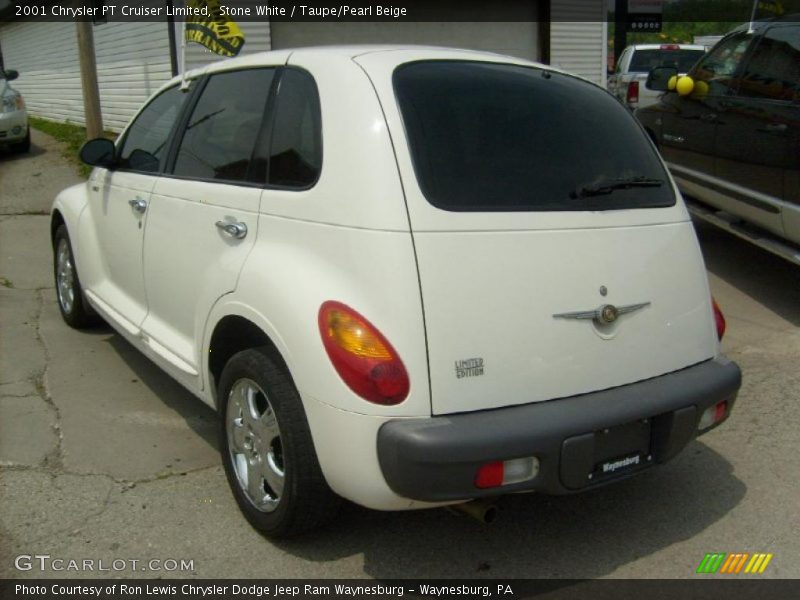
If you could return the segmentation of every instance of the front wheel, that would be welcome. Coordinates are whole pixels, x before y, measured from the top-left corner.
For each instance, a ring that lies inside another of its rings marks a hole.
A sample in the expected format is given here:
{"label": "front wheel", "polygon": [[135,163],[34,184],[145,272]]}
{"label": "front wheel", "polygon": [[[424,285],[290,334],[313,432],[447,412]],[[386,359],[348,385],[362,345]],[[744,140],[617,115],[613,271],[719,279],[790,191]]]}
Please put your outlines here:
{"label": "front wheel", "polygon": [[78,329],[84,328],[93,324],[95,320],[94,314],[89,309],[85,302],[77,271],[69,237],[66,226],[62,224],[58,228],[54,237],[54,273],[56,293],[60,312],[65,322],[72,327]]}
{"label": "front wheel", "polygon": [[266,348],[244,350],[233,356],[225,366],[219,383],[221,452],[226,474],[239,508],[253,526],[271,537],[290,537],[317,527],[333,517],[341,500],[330,490],[321,471],[300,397],[283,363],[275,353]]}

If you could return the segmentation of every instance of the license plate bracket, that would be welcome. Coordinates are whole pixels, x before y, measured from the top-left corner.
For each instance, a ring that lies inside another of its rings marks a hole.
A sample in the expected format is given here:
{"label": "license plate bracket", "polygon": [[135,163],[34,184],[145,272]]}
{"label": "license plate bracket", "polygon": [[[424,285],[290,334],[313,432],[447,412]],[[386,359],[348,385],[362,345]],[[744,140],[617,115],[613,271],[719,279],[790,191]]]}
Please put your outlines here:
{"label": "license plate bracket", "polygon": [[649,419],[643,419],[594,432],[594,449],[593,468],[590,479],[595,481],[619,476],[646,466],[652,460],[651,445],[651,423]]}

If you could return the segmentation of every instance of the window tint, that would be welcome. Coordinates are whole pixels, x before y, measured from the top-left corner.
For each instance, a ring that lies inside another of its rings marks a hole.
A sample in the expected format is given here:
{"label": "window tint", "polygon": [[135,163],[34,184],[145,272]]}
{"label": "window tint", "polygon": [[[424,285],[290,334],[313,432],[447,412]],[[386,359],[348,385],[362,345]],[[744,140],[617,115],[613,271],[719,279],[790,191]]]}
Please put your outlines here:
{"label": "window tint", "polygon": [[699,59],[703,57],[705,53],[703,50],[679,50],[654,49],[650,50],[637,50],[634,54],[629,68],[629,72],[646,73],[657,67],[672,67],[677,69],[679,73],[685,73],[689,71]]}
{"label": "window tint", "polygon": [[[596,86],[573,77],[532,68],[487,63],[431,61],[400,66],[394,73],[394,84],[417,177],[428,202],[442,209],[460,211],[543,211],[596,210],[666,206],[676,202],[666,174],[650,142],[629,111],[611,95]],[[635,179],[642,183],[650,179],[651,187],[623,187],[621,181]],[[597,193],[583,193],[589,188],[597,188]]]}
{"label": "window tint", "polygon": [[304,188],[314,184],[319,176],[322,160],[321,120],[318,94],[315,82],[308,73],[293,69],[286,69],[282,74],[278,90],[275,117],[269,152],[268,183],[272,185]]}
{"label": "window tint", "polygon": [[204,179],[214,179],[230,181],[242,181],[246,179],[256,138],[261,124],[274,75],[274,69],[251,69],[224,73],[211,76],[198,101],[189,119],[179,147],[174,168],[175,175]]}
{"label": "window tint", "polygon": [[690,74],[696,80],[708,83],[708,95],[724,95],[730,93],[735,84],[734,76],[741,65],[748,47],[753,39],[751,34],[741,33],[730,36],[719,43],[697,64]]}
{"label": "window tint", "polygon": [[792,26],[790,27],[776,27],[769,29],[758,44],[746,66],[741,79],[739,93],[744,96],[786,101],[800,101],[800,27]]}
{"label": "window tint", "polygon": [[120,150],[120,168],[149,172],[155,172],[159,170],[159,162],[166,152],[169,135],[184,103],[190,92],[183,92],[176,86],[166,90],[151,101],[136,118],[127,131]]}

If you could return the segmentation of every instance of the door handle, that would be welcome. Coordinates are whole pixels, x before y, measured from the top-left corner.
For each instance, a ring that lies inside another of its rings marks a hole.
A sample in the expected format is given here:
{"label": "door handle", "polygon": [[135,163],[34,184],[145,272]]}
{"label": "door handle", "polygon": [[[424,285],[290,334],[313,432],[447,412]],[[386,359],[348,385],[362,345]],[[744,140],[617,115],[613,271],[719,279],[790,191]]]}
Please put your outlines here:
{"label": "door handle", "polygon": [[128,201],[129,205],[138,213],[142,214],[146,211],[147,207],[147,201],[143,199],[139,198],[135,198]]}
{"label": "door handle", "polygon": [[232,221],[224,221],[222,220],[215,223],[216,227],[220,229],[224,233],[229,236],[238,239],[243,239],[247,234],[248,229],[245,223]]}
{"label": "door handle", "polygon": [[718,115],[714,113],[707,113],[700,116],[700,119],[706,122],[713,122],[717,120]]}

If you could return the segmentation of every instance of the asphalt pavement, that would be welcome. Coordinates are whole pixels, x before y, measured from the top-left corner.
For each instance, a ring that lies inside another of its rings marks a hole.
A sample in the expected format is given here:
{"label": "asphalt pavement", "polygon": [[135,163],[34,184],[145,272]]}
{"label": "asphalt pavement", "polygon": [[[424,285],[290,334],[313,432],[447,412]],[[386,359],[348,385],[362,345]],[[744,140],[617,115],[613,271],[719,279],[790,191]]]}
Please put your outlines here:
{"label": "asphalt pavement", "polygon": [[[565,497],[518,495],[501,499],[499,519],[490,527],[442,509],[384,514],[348,505],[329,528],[290,542],[272,542],[255,532],[240,514],[228,489],[216,446],[217,416],[105,326],[79,333],[61,322],[53,290],[48,210],[55,192],[80,180],[53,140],[34,130],[32,154],[18,158],[0,152],[0,577],[100,577],[417,578],[691,578],[708,552],[762,552],[775,554],[762,577],[799,578],[800,484],[796,459],[800,444],[797,410],[800,384],[800,269],[723,232],[701,226],[699,233],[713,291],[729,322],[723,349],[743,369],[744,381],[734,414],[724,426],[693,442],[671,463],[624,482],[584,494]],[[93,560],[94,571],[40,569],[28,556],[47,555],[65,569],[74,561]],[[98,572],[101,561],[124,569]]]}

